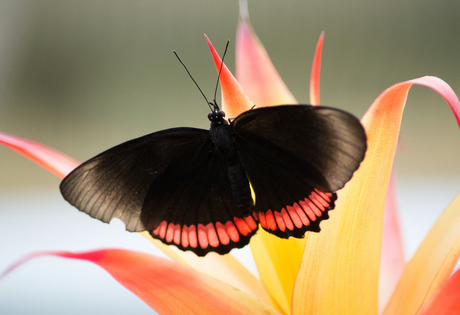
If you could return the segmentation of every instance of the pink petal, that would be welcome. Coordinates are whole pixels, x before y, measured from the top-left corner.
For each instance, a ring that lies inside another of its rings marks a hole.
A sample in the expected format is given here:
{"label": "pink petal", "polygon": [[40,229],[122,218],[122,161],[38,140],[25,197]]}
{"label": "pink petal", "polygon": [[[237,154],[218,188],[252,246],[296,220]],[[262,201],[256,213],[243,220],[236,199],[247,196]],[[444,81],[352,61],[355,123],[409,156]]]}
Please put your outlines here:
{"label": "pink petal", "polygon": [[310,80],[310,105],[320,105],[320,85],[321,63],[322,51],[324,39],[324,30],[321,34],[317,44],[313,61]]}
{"label": "pink petal", "polygon": [[12,266],[6,273],[10,272],[21,264],[33,258],[45,255],[52,255],[67,258],[85,260],[97,264],[108,272],[120,283],[140,298],[157,312],[161,314],[252,314],[260,313],[267,314],[277,314],[277,312],[244,293],[218,280],[195,271],[179,263],[165,259],[138,252],[116,249],[107,249],[80,253],[60,252],[41,252],[30,255]]}
{"label": "pink petal", "polygon": [[441,285],[436,291],[431,298],[417,315],[456,315],[460,314],[460,270],[457,270],[454,274]]}
{"label": "pink petal", "polygon": [[63,178],[80,164],[80,163],[64,154],[46,146],[26,139],[4,133],[0,133],[0,143],[31,160],[47,170],[61,178]]}
{"label": "pink petal", "polygon": [[298,103],[288,89],[276,70],[263,46],[255,34],[251,26],[246,10],[241,10],[236,39],[236,77],[238,81],[257,107],[285,104],[294,104]]}

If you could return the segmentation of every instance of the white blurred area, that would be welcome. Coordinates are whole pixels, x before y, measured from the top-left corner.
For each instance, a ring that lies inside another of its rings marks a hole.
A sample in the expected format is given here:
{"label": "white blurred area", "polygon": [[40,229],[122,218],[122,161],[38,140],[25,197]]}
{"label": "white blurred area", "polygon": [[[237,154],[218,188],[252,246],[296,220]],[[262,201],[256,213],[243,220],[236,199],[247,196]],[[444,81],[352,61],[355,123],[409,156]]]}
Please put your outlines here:
{"label": "white blurred area", "polygon": [[[209,0],[177,3],[146,1],[14,1],[0,0],[0,131],[17,135],[48,145],[82,161],[109,147],[135,137],[168,127],[189,126],[208,128],[207,106],[171,51],[176,49],[206,94],[211,95],[215,84],[216,73],[203,36],[205,32],[221,52],[228,38],[234,43],[238,9],[236,1],[223,3]],[[360,117],[377,96],[392,84],[424,75],[435,75],[445,80],[460,95],[459,57],[460,43],[456,38],[460,24],[457,14],[460,5],[459,1],[440,1],[433,4],[415,1],[372,3],[352,0],[345,9],[339,1],[333,4],[315,0],[284,3],[249,2],[249,12],[254,27],[281,75],[299,102],[308,103],[309,71],[315,45],[321,30],[326,31],[321,82],[322,104],[344,108]],[[78,211],[63,200],[58,191],[59,179],[7,149],[0,146],[0,273],[24,255],[39,250],[83,251],[104,248],[123,248],[163,255],[141,236],[126,232],[120,222],[104,224]],[[442,98],[430,89],[416,87],[410,93],[404,116],[396,164],[396,182],[402,232],[406,256],[410,257],[443,210],[460,190],[460,132],[453,116]],[[151,314],[152,310],[98,267],[89,263],[54,257],[41,257],[27,263],[0,281],[0,314]],[[234,253],[256,274],[249,250],[245,248]],[[234,70],[234,55],[231,51],[226,58],[230,69]]]}

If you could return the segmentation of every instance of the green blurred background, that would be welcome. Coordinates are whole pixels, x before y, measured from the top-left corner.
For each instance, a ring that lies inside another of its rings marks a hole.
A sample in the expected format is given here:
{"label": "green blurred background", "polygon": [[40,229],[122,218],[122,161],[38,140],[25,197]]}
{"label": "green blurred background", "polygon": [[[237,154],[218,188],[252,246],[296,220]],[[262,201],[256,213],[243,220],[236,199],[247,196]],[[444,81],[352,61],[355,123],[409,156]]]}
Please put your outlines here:
{"label": "green blurred background", "polygon": [[[234,71],[234,47],[238,10],[238,1],[36,1],[0,1],[0,130],[34,140],[57,149],[81,161],[85,160],[105,149],[126,140],[158,130],[178,126],[208,127],[206,104],[172,53],[173,48],[178,52],[206,94],[212,96],[217,75],[203,35],[207,34],[221,53],[227,39],[231,40],[230,52],[226,58],[229,68]],[[361,117],[372,102],[384,89],[395,83],[425,75],[434,75],[443,79],[460,94],[460,1],[316,1],[250,1],[249,8],[252,24],[285,82],[300,102],[308,103],[309,74],[315,46],[321,31],[325,31],[321,84],[321,102],[326,105],[343,108]],[[396,166],[399,176],[460,176],[460,134],[454,118],[444,100],[434,91],[421,87],[412,87],[405,112]],[[3,191],[31,188],[54,188],[60,180],[7,149],[1,148],[0,187]]]}

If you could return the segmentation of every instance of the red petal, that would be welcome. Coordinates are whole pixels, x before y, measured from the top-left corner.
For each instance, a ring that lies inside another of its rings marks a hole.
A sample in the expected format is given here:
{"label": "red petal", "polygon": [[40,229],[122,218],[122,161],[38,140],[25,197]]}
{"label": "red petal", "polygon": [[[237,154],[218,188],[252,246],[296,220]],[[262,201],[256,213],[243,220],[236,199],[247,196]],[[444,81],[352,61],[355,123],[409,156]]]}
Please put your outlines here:
{"label": "red petal", "polygon": [[[246,94],[235,78],[233,76],[225,64],[224,64],[221,71],[220,76],[220,81],[222,89],[222,110],[227,114],[227,118],[231,118],[236,117],[243,112],[248,110],[253,107],[253,103]],[[218,72],[220,71],[222,62],[220,58],[209,39],[206,37],[211,52]]]}
{"label": "red petal", "polygon": [[460,270],[458,270],[440,286],[420,312],[417,313],[417,315],[451,315],[460,314]]}
{"label": "red petal", "polygon": [[195,271],[179,263],[143,253],[117,249],[108,249],[80,253],[62,252],[41,252],[30,255],[7,270],[6,274],[21,264],[35,257],[46,255],[52,255],[67,258],[86,260],[94,263],[105,269],[121,284],[135,294],[156,311],[161,314],[256,314],[260,313],[267,314],[277,314],[277,312],[244,293],[218,280]]}
{"label": "red petal", "polygon": [[0,143],[31,160],[57,176],[63,178],[80,164],[80,163],[64,154],[46,146],[26,139],[4,133],[0,133]]}

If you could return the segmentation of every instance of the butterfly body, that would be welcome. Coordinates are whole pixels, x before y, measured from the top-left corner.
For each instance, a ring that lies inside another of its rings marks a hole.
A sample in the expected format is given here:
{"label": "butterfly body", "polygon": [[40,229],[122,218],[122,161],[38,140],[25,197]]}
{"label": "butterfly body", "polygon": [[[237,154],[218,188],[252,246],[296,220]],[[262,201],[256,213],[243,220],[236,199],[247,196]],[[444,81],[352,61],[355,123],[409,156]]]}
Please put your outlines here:
{"label": "butterfly body", "polygon": [[159,131],[118,145],[85,162],[69,174],[62,182],[60,188],[65,199],[82,211],[104,222],[117,218],[123,221],[129,231],[148,231],[155,238],[184,250],[190,250],[202,257],[211,251],[224,254],[235,248],[244,247],[260,226],[267,231],[281,238],[303,237],[306,231],[319,231],[319,223],[328,217],[328,211],[333,209],[337,191],[350,179],[364,157],[367,145],[365,132],[358,119],[343,111],[331,108],[306,105],[284,105],[248,110],[229,122],[214,102],[214,110],[208,115],[211,125],[209,130],[183,127]]}
{"label": "butterfly body", "polygon": [[231,126],[225,118],[225,113],[218,109],[215,110],[207,116],[211,122],[210,133],[210,137],[217,151],[225,163],[227,171],[227,176],[237,206],[241,211],[245,215],[250,215],[250,209],[253,204],[249,183],[246,173],[239,159]]}

